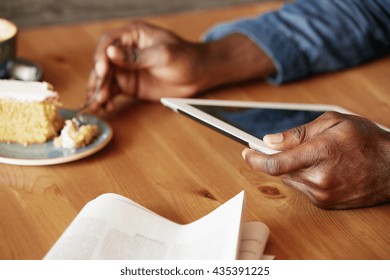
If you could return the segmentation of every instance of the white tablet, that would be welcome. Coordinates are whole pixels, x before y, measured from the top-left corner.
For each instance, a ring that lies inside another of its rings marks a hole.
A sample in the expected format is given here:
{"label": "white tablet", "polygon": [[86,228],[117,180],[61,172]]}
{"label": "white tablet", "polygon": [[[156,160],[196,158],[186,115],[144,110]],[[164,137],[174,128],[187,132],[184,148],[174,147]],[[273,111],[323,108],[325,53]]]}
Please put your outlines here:
{"label": "white tablet", "polygon": [[326,111],[335,111],[350,114],[354,114],[343,108],[332,105],[278,103],[239,101],[197,99],[179,98],[162,98],[161,102],[166,106],[177,112],[187,116],[204,124],[218,131],[251,148],[267,154],[272,154],[279,151],[271,149],[261,140],[265,135],[284,131],[291,128],[296,127],[309,122],[315,119]]}

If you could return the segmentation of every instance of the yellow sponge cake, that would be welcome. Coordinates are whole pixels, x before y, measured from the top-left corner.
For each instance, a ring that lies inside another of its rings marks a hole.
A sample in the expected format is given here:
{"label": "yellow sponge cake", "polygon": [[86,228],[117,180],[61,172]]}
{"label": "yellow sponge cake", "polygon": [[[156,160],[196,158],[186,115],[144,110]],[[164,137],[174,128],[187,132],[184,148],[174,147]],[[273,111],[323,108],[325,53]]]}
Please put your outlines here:
{"label": "yellow sponge cake", "polygon": [[30,82],[7,80],[0,80],[0,142],[19,143],[25,145],[37,143],[43,143],[55,137],[59,131],[63,126],[63,121],[59,113],[58,109],[60,102],[58,93],[54,91],[51,85],[45,82]]}

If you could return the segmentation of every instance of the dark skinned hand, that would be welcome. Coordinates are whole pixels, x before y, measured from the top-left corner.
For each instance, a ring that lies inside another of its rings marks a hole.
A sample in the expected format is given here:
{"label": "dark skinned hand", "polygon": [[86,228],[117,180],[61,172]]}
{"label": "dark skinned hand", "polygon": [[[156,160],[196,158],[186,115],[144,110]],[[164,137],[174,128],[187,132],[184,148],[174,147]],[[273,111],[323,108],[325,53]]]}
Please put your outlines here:
{"label": "dark skinned hand", "polygon": [[327,112],[312,122],[308,124],[280,133],[265,136],[264,141],[268,146],[282,152],[271,155],[265,155],[249,149],[243,150],[243,156],[248,165],[255,170],[281,177],[284,183],[306,194],[313,204],[321,208],[330,209],[341,209],[365,207],[390,201],[390,133],[380,128],[372,122],[361,117],[333,112]]}

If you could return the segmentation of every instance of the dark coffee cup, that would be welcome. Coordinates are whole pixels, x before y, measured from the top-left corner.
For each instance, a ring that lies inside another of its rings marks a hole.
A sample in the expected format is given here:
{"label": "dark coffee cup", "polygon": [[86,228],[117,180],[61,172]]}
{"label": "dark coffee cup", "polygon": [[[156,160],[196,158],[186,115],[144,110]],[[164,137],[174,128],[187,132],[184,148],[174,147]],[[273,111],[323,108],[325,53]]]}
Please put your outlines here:
{"label": "dark coffee cup", "polygon": [[9,64],[15,60],[16,56],[16,46],[17,26],[12,22],[5,19],[0,18],[0,79],[5,79],[9,77],[9,71],[8,73]]}

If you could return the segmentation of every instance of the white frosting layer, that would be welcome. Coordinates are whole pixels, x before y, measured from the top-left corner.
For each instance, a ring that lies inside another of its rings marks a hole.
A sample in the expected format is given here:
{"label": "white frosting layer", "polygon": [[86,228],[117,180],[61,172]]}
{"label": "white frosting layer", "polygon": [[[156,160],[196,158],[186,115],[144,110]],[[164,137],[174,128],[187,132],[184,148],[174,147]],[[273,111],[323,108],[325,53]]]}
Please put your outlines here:
{"label": "white frosting layer", "polygon": [[69,120],[67,120],[65,125],[61,132],[62,142],[62,146],[65,148],[75,148],[76,146],[76,144],[74,140],[70,137],[69,132],[70,130],[74,129],[74,124]]}
{"label": "white frosting layer", "polygon": [[27,101],[28,102],[39,102],[44,100],[48,98],[58,97],[58,93],[50,89],[50,85],[45,82],[33,82],[10,80],[0,80],[0,99],[14,99],[23,102]]}

